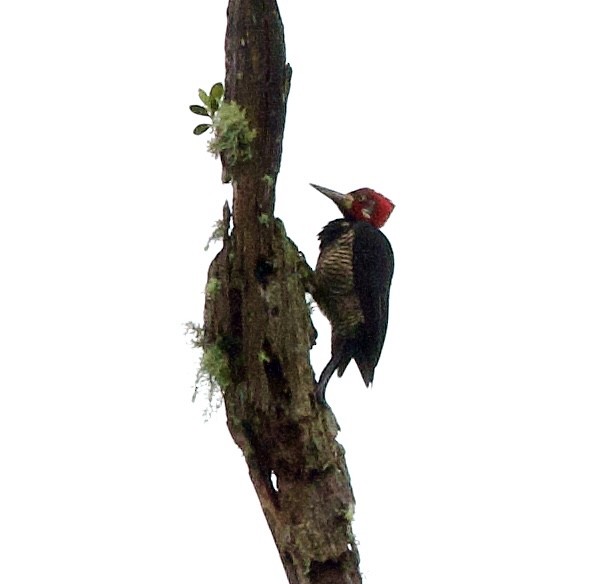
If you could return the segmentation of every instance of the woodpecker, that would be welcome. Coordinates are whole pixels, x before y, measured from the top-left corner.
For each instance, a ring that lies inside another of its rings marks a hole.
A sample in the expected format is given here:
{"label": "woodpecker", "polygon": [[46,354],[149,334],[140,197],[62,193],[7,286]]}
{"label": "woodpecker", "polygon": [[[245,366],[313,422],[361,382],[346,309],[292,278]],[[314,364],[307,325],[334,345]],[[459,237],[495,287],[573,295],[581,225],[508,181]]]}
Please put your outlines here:
{"label": "woodpecker", "polygon": [[394,255],[389,241],[379,229],[384,225],[395,206],[389,199],[369,188],[363,188],[344,194],[316,185],[310,185],[331,199],[343,213],[343,218],[334,220],[327,224],[319,234],[320,252],[315,271],[313,297],[332,325],[331,358],[321,374],[317,387],[317,398],[324,403],[326,386],[335,371],[341,376],[352,359],[356,362],[366,386],[372,384],[375,368],[379,360],[387,331],[389,292],[394,269]]}

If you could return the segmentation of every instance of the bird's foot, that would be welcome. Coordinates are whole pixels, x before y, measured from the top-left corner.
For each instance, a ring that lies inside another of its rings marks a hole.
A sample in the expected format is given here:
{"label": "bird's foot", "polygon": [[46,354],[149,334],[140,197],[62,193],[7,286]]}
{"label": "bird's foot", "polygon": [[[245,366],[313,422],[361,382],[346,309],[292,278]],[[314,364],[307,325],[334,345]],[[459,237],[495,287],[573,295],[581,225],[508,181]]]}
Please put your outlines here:
{"label": "bird's foot", "polygon": [[323,386],[320,382],[316,384],[315,389],[314,396],[317,403],[322,405],[326,407],[329,407],[326,401],[325,396],[326,382]]}

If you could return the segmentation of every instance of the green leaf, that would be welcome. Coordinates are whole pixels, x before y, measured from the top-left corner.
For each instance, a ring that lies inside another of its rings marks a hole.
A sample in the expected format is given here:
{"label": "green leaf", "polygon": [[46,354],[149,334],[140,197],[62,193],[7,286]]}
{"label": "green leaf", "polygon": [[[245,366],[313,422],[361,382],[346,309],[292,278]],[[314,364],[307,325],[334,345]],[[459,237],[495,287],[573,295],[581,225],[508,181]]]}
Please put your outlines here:
{"label": "green leaf", "polygon": [[198,115],[209,116],[209,114],[206,108],[202,106],[198,105],[191,105],[190,107],[190,111]]}
{"label": "green leaf", "polygon": [[224,92],[224,87],[222,83],[218,83],[214,84],[210,91],[210,97],[218,101],[219,102],[223,98]]}
{"label": "green leaf", "polygon": [[209,97],[210,101],[209,106],[208,106],[213,113],[217,111],[219,108],[219,101],[212,97]]}
{"label": "green leaf", "polygon": [[199,96],[201,100],[205,105],[205,106],[209,107],[210,103],[210,98],[204,90],[200,89],[199,90]]}
{"label": "green leaf", "polygon": [[210,128],[211,128],[211,124],[199,124],[193,131],[194,135],[199,135],[205,132]]}

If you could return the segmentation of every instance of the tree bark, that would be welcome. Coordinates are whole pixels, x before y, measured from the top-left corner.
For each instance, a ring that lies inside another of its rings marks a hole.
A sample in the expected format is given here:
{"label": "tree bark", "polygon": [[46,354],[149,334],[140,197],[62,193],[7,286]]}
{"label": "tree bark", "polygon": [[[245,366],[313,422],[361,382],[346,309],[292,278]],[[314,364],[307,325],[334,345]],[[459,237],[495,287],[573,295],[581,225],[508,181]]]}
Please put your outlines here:
{"label": "tree bark", "polygon": [[[226,45],[225,101],[234,101],[246,110],[246,118],[257,133],[251,145],[252,157],[231,167],[223,153],[224,176],[233,183],[233,231],[225,234],[223,248],[209,268],[209,279],[218,279],[217,291],[207,295],[204,319],[204,346],[217,346],[223,356],[228,374],[222,388],[229,431],[244,455],[250,475],[291,584],[360,583],[359,557],[351,526],[355,503],[342,446],[335,439],[339,428],[331,410],[314,399],[315,380],[308,356],[316,336],[305,300],[310,271],[293,242],[287,238],[282,221],[274,218],[275,184],[280,165],[282,141],[291,70],[286,63],[282,21],[275,0],[229,0]],[[258,581],[256,574],[248,579]]]}

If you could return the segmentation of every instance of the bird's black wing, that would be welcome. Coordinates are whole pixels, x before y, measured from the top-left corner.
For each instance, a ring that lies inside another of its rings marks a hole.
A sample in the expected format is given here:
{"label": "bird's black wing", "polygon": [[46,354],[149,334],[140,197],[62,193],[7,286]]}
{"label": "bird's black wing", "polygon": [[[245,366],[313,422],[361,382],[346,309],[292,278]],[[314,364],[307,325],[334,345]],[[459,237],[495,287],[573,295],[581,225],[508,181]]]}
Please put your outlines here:
{"label": "bird's black wing", "polygon": [[386,334],[388,317],[389,292],[394,269],[394,258],[392,249],[388,240],[382,232],[365,222],[356,222],[353,249],[354,284],[360,303],[364,318],[364,323],[361,328],[360,338],[357,344],[360,348],[355,358],[367,386],[372,382],[374,375],[374,370],[379,360]]}

